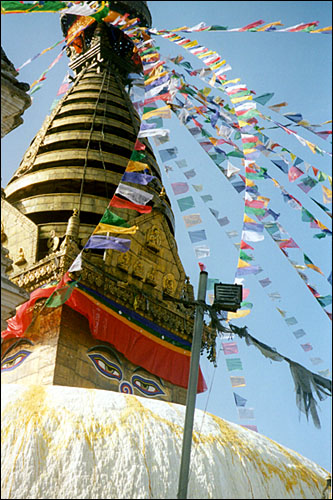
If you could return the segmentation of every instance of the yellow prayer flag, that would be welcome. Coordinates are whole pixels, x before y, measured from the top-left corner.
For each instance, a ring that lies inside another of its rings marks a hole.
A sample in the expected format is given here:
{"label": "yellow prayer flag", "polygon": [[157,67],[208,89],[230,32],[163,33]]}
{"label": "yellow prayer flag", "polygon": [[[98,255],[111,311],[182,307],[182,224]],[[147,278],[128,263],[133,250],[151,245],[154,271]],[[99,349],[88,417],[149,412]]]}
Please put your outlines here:
{"label": "yellow prayer flag", "polygon": [[133,226],[128,228],[126,227],[115,226],[113,225],[103,223],[99,223],[93,232],[93,234],[111,233],[122,234],[135,234],[136,232],[139,228],[138,226]]}
{"label": "yellow prayer flag", "polygon": [[273,22],[265,25],[261,27],[256,29],[256,31],[265,31],[269,28],[273,26],[280,25],[278,26],[283,26],[283,24],[279,21],[277,22]]}
{"label": "yellow prayer flag", "polygon": [[126,170],[126,172],[131,172],[142,171],[149,168],[148,164],[146,164],[141,162],[135,161],[130,160],[127,165]]}
{"label": "yellow prayer flag", "polygon": [[312,153],[316,154],[316,152],[315,145],[310,142],[307,140],[305,140],[306,143],[309,148],[312,152]]}
{"label": "yellow prayer flag", "polygon": [[325,204],[329,204],[332,203],[332,190],[331,190],[323,185],[322,184],[323,196],[323,201]]}
{"label": "yellow prayer flag", "polygon": [[226,60],[221,60],[223,61],[219,61],[215,63],[214,64],[209,66],[209,67],[211,70],[215,70],[219,68],[226,63]]}
{"label": "yellow prayer flag", "polygon": [[224,82],[222,82],[222,85],[226,85],[232,83],[236,83],[240,81],[242,79],[238,78],[235,78],[237,79],[228,80]]}
{"label": "yellow prayer flag", "polygon": [[234,313],[235,312],[228,312],[227,315],[227,321],[238,318],[244,317],[248,315],[251,311],[250,309],[243,309],[245,310],[240,310]]}
{"label": "yellow prayer flag", "polygon": [[217,54],[216,53],[216,51],[209,51],[202,54],[199,54],[197,57],[201,59],[208,56],[209,55]]}
{"label": "yellow prayer flag", "polygon": [[251,265],[247,262],[239,258],[237,268],[251,267],[249,266]]}
{"label": "yellow prayer flag", "polygon": [[243,149],[243,151],[244,155],[252,153],[256,151],[256,148],[250,148],[248,149]]}
{"label": "yellow prayer flag", "polygon": [[166,105],[166,106],[159,108],[156,109],[143,114],[141,119],[144,120],[146,120],[152,117],[159,116],[165,118],[171,118],[171,110],[170,106]]}
{"label": "yellow prayer flag", "polygon": [[[153,76],[149,77],[144,83],[146,85],[148,85],[154,81],[158,78],[159,78],[168,74],[168,71],[164,71],[162,72],[156,71]],[[157,70],[159,69],[158,67]]]}
{"label": "yellow prayer flag", "polygon": [[213,137],[209,137],[209,139],[214,146],[216,146],[218,142],[218,139],[217,139]]}
{"label": "yellow prayer flag", "polygon": [[230,99],[233,104],[248,100],[252,100],[254,98],[251,96],[240,96],[242,97],[232,98]]}
{"label": "yellow prayer flag", "polygon": [[182,26],[184,27],[177,28],[172,30],[172,32],[187,30],[188,30],[188,27],[186,26]]}
{"label": "yellow prayer flag", "polygon": [[256,223],[256,221],[251,218],[246,214],[244,213],[243,223],[244,222]]}
{"label": "yellow prayer flag", "polygon": [[216,75],[217,74],[213,73],[213,77],[210,79],[209,84],[210,85],[213,87],[214,87],[216,80]]}
{"label": "yellow prayer flag", "polygon": [[247,178],[245,180],[245,185],[249,187],[254,187],[256,185],[253,180],[251,180]]}
{"label": "yellow prayer flag", "polygon": [[205,88],[201,91],[203,95],[208,96],[212,89],[208,87],[203,87]]}
{"label": "yellow prayer flag", "polygon": [[198,45],[198,43],[195,39],[195,41],[189,42],[183,45],[183,48],[187,48],[186,49],[196,46],[194,45]]}
{"label": "yellow prayer flag", "polygon": [[328,26],[328,27],[323,28],[311,31],[309,32],[312,33],[317,33],[326,31],[330,31],[332,30],[332,26]]}

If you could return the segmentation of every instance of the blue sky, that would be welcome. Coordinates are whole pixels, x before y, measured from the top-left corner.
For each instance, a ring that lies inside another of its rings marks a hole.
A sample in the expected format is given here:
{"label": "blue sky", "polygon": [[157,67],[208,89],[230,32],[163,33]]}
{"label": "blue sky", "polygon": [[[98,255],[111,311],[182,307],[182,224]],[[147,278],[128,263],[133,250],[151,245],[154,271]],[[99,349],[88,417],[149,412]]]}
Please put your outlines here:
{"label": "blue sky", "polygon": [[[240,241],[244,209],[243,193],[238,193],[183,125],[174,117],[164,121],[164,127],[170,129],[170,142],[154,148],[167,192],[172,202],[176,219],[176,238],[180,257],[192,283],[197,286],[199,274],[198,259],[205,263],[209,277],[228,283],[234,282],[239,254],[234,244]],[[254,347],[235,337],[239,353],[228,357],[220,350],[221,340],[218,341],[218,365],[216,369],[202,356],[201,365],[209,390],[197,398],[197,407],[241,425],[256,425],[259,432],[331,470],[331,398],[319,403],[320,431],[302,414],[300,418],[296,405],[294,387],[288,364],[269,361]],[[331,101],[332,43],[331,35],[302,33],[201,32],[189,34],[189,38],[219,53],[232,66],[227,77],[238,78],[259,96],[269,92],[275,94],[267,105],[256,107],[266,115],[283,124],[289,123],[281,113],[299,111],[310,124],[319,124],[331,119]],[[243,286],[251,290],[246,300],[254,304],[250,315],[232,322],[239,326],[247,325],[251,335],[314,372],[331,368],[331,322],[288,260],[266,232],[264,241],[254,244],[255,263],[264,270],[256,276],[245,277]],[[199,1],[189,2],[149,1],[149,6],[156,29],[172,29],[186,25],[193,26],[204,20],[207,25],[216,24],[237,28],[261,19],[266,23],[280,21],[286,27],[305,22],[319,21],[319,29],[331,23],[331,2],[235,2]],[[312,238],[317,231],[301,220],[300,213],[284,203],[280,190],[266,179],[259,187],[260,194],[270,198],[269,207],[280,215],[278,221],[301,249],[290,249],[288,257],[300,263],[300,252],[306,253],[323,272],[323,276],[309,268],[304,271],[312,285],[324,296],[332,293],[327,278],[331,271],[331,240],[329,236],[322,239]],[[33,105],[23,114],[24,124],[2,139],[2,187],[6,185],[19,164],[25,151],[47,115],[67,70],[67,59],[65,55],[55,67],[48,72],[42,88],[34,94]],[[62,38],[58,14],[1,15],[2,45],[7,55],[16,67]],[[321,182],[306,195],[262,154],[257,162],[308,210],[330,229],[330,218],[311,200],[310,196],[323,204]],[[295,154],[312,167],[331,175],[331,156],[314,154],[295,139],[281,130],[263,130],[266,135]],[[61,51],[60,45],[22,69],[18,80],[33,83]],[[180,47],[156,35],[156,43],[164,57],[182,55],[196,69],[203,66],[199,60]],[[187,181],[196,206],[192,209],[181,213],[177,202],[182,196],[174,196],[171,183]],[[208,238],[201,243],[210,248],[210,257],[197,259],[188,231],[204,229]],[[188,168],[180,169],[174,161],[166,162],[173,169],[166,172],[157,151],[170,147],[178,147],[178,160],[186,159]],[[301,127],[292,127],[298,134],[327,152],[331,152],[331,140],[324,140]],[[234,399],[234,392],[247,400],[245,408],[253,408],[254,419],[240,419]],[[203,223],[186,229],[182,216],[199,212]],[[186,81],[200,88],[205,86],[202,81],[189,76],[182,67],[170,64],[170,68],[184,74]],[[243,370],[228,371],[226,360],[235,357],[241,358]],[[246,387],[231,388],[230,376],[244,376]],[[229,217],[229,224],[221,228],[209,208],[219,211],[219,217]],[[287,312],[287,317],[296,317],[297,325],[288,326],[276,307]],[[266,107],[284,101],[288,103],[279,114]],[[268,277],[272,283],[264,289],[257,281]],[[292,332],[302,328],[307,334],[297,339]],[[306,353],[300,346],[309,342],[314,349]],[[195,176],[188,180],[183,173],[194,168]],[[231,158],[233,165],[243,169],[240,158]],[[204,202],[201,196],[210,194],[212,201]],[[270,127],[269,121],[260,121],[260,127]],[[203,191],[197,192],[192,185],[203,185]],[[310,358],[321,358],[321,362],[315,366]],[[215,88],[213,94],[229,99]],[[228,237],[227,232],[236,231],[238,236]],[[279,293],[280,298],[274,299],[267,294]],[[330,130],[330,123],[317,130]],[[204,126],[213,134],[209,123]]]}

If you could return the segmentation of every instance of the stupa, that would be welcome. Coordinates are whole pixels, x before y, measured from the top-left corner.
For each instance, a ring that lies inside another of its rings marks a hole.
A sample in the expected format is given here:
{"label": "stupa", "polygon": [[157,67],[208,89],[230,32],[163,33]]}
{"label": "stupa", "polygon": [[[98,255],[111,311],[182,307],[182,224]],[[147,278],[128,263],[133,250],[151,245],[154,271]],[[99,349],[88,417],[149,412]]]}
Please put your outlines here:
{"label": "stupa", "polygon": [[[194,308],[183,303],[193,301],[193,290],[178,255],[174,232],[174,217],[161,180],[160,171],[148,140],[140,139],[151,181],[140,188],[150,199],[142,211],[108,205],[118,189],[136,145],[141,120],[129,97],[130,75],[142,73],[141,62],[132,40],[110,22],[115,13],[139,19],[142,26],[151,26],[151,18],[146,1],[115,1],[107,3],[111,13],[101,21],[91,22],[80,16],[63,15],[61,21],[64,36],[73,35],[81,25],[86,29],[68,47],[69,65],[74,74],[73,85],[43,124],[5,190],[2,205],[7,244],[13,263],[10,279],[31,293],[30,299],[3,332],[2,375],[2,494],[4,498],[176,498],[179,471],[194,314]],[[195,416],[192,458],[188,492],[189,498],[319,498],[327,492],[326,471],[318,465],[258,434],[198,410]],[[86,249],[87,241],[106,215],[114,221],[123,221],[116,236],[122,237],[121,229],[136,228],[125,235],[131,242],[129,251]],[[79,255],[81,259],[80,270],[70,274],[65,289],[72,292],[67,301],[57,307],[46,307],[46,300]],[[206,326],[202,344],[214,360],[215,333]],[[205,381],[199,372],[198,392],[205,390]],[[176,300],[164,300],[166,295]]]}

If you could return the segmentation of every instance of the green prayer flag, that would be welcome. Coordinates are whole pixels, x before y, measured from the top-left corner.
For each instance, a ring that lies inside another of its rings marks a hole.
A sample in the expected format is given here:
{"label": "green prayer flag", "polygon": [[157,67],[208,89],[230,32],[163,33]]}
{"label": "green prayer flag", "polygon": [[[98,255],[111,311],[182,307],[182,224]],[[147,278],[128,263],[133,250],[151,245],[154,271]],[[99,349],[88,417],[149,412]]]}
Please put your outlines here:
{"label": "green prayer flag", "polygon": [[104,224],[108,224],[121,227],[130,227],[128,223],[125,220],[114,213],[108,208],[107,208],[104,213],[100,222]]}
{"label": "green prayer flag", "polygon": [[230,157],[234,157],[243,158],[244,156],[244,155],[241,151],[235,150],[233,151],[232,151],[226,154],[226,156]]}
{"label": "green prayer flag", "polygon": [[239,358],[226,358],[226,362],[228,371],[237,370],[241,370],[243,369],[241,359]]}
{"label": "green prayer flag", "polygon": [[187,196],[189,197],[182,198],[177,200],[181,213],[182,212],[189,209],[194,207],[195,205],[192,196]]}
{"label": "green prayer flag", "polygon": [[45,307],[50,307],[54,308],[59,307],[59,306],[64,304],[69,298],[74,288],[78,282],[79,280],[72,282],[69,285],[67,284],[62,287],[58,289],[55,289],[54,291],[50,296],[45,303]]}
{"label": "green prayer flag", "polygon": [[252,261],[253,259],[253,257],[252,257],[247,254],[242,250],[240,250],[239,257],[241,259],[247,261]]}
{"label": "green prayer flag", "polygon": [[247,206],[246,205],[244,210],[246,214],[253,214],[262,216],[265,215],[266,211],[267,210],[260,208],[256,208]]}
{"label": "green prayer flag", "polygon": [[138,151],[134,150],[131,155],[130,160],[133,161],[137,161],[141,162],[146,158],[146,154]]}
{"label": "green prayer flag", "polygon": [[253,100],[257,102],[262,105],[265,105],[274,95],[274,93],[267,93],[260,96],[254,98]]}

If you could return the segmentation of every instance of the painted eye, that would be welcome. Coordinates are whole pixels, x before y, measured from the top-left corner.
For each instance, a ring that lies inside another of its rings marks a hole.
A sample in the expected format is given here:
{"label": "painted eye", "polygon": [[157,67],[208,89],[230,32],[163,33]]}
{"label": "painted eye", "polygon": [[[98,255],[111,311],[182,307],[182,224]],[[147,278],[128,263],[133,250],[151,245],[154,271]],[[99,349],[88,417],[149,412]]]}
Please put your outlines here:
{"label": "painted eye", "polygon": [[115,364],[110,361],[101,354],[88,354],[88,356],[99,373],[108,378],[115,379],[120,381],[122,378],[122,372],[120,368]]}
{"label": "painted eye", "polygon": [[155,381],[148,379],[146,379],[138,375],[134,375],[132,378],[132,383],[135,388],[136,388],[145,395],[148,396],[154,396],[158,395],[165,394],[164,392]]}
{"label": "painted eye", "polygon": [[4,359],[2,363],[1,364],[1,371],[3,372],[12,370],[18,367],[31,353],[30,351],[22,350],[21,350],[15,354]]}

